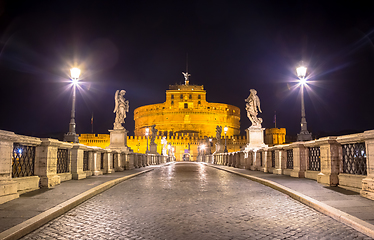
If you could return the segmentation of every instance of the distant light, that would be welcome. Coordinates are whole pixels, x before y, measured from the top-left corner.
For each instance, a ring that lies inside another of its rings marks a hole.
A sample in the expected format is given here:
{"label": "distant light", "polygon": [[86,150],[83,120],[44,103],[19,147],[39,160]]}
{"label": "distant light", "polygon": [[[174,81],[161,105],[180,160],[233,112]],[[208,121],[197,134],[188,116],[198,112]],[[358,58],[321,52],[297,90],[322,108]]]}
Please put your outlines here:
{"label": "distant light", "polygon": [[225,135],[227,133],[228,129],[228,127],[226,125],[224,128]]}
{"label": "distant light", "polygon": [[80,69],[76,68],[72,68],[71,70],[70,68],[71,78],[73,81],[73,83],[78,81],[79,77],[81,72]]}
{"label": "distant light", "polygon": [[145,133],[147,137],[149,133],[149,128],[144,129],[146,130],[146,133]]}
{"label": "distant light", "polygon": [[212,142],[212,138],[210,138],[209,141]]}
{"label": "distant light", "polygon": [[301,79],[299,80],[304,79],[305,79],[307,68],[305,67],[301,66],[296,69],[298,77]]}
{"label": "distant light", "polygon": [[202,151],[203,150],[205,150],[205,146],[206,147],[203,143],[201,146]]}
{"label": "distant light", "polygon": [[22,154],[22,149],[18,149],[19,154]]}

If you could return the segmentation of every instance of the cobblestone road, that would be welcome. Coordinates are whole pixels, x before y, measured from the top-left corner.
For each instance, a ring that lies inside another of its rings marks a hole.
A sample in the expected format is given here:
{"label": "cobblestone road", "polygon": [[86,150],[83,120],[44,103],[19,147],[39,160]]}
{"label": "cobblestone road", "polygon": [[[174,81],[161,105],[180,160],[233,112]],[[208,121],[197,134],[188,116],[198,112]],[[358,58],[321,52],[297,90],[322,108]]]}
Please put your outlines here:
{"label": "cobblestone road", "polygon": [[100,194],[37,230],[24,237],[24,239],[191,239],[195,240],[202,239],[371,239],[359,232],[296,201],[285,195],[270,188],[244,178],[197,163],[177,163],[153,171],[126,181]]}

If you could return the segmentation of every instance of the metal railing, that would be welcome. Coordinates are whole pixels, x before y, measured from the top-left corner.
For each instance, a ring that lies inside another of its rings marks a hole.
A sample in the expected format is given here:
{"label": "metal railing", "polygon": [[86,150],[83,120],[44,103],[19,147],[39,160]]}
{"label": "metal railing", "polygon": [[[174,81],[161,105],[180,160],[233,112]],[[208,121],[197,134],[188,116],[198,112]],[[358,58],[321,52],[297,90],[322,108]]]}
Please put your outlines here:
{"label": "metal railing", "polygon": [[88,171],[89,169],[88,167],[89,163],[88,165],[89,160],[89,156],[88,158],[89,153],[88,151],[84,151],[83,158],[83,171]]}
{"label": "metal railing", "polygon": [[293,169],[293,149],[289,149],[288,151],[287,149],[287,160],[286,165],[287,169]]}
{"label": "metal railing", "polygon": [[308,170],[315,171],[320,171],[321,169],[321,162],[320,151],[320,147],[309,147],[309,159]]}
{"label": "metal railing", "polygon": [[367,167],[366,152],[365,143],[356,143],[352,144],[348,144],[342,145],[343,159],[343,173],[359,175],[367,175]]}
{"label": "metal railing", "polygon": [[68,153],[68,149],[58,149],[57,154],[57,173],[65,173],[69,172],[69,162]]}
{"label": "metal railing", "polygon": [[29,176],[34,176],[35,156],[35,146],[30,146],[22,145],[18,143],[14,143],[13,146],[12,167],[12,178],[24,177]]}

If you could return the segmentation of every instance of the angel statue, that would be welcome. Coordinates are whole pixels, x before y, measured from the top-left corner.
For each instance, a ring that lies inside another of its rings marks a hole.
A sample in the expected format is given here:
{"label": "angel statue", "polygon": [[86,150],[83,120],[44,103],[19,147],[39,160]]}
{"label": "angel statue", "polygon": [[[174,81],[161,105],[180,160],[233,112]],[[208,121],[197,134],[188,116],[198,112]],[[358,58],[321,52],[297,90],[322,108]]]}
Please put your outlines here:
{"label": "angel statue", "polygon": [[127,100],[125,100],[124,96],[126,92],[125,90],[117,90],[115,94],[115,107],[113,112],[117,114],[116,115],[114,125],[114,129],[123,129],[122,123],[125,123],[126,113],[127,112],[129,111],[129,101]]}
{"label": "angel statue", "polygon": [[217,124],[216,129],[216,135],[217,143],[220,144],[221,142],[221,136],[222,130],[222,126],[218,126]]}
{"label": "angel statue", "polygon": [[185,85],[189,85],[189,77],[192,75],[187,72],[186,73],[184,72],[181,73],[184,75],[185,81]]}
{"label": "angel statue", "polygon": [[252,126],[250,127],[256,127],[261,128],[261,123],[263,122],[262,118],[257,118],[258,113],[257,108],[261,114],[262,112],[260,106],[260,100],[258,96],[257,95],[257,91],[254,89],[250,89],[250,94],[248,98],[244,100],[246,101],[246,107],[247,115],[249,119],[252,122]]}
{"label": "angel statue", "polygon": [[154,145],[155,141],[157,134],[158,130],[154,127],[156,127],[156,125],[152,125],[151,128],[152,135],[151,136],[151,145],[153,143]]}

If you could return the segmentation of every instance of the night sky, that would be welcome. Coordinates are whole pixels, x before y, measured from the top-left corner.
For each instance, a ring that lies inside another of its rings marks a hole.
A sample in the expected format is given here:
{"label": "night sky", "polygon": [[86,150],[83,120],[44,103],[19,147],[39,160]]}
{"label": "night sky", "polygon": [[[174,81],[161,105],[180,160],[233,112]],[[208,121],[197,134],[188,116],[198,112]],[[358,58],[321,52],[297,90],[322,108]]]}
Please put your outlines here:
{"label": "night sky", "polygon": [[241,129],[244,136],[244,129],[251,125],[246,115],[244,99],[248,97],[250,88],[257,89],[261,102],[263,127],[273,128],[274,111],[277,115],[277,127],[285,127],[290,135],[300,132],[300,96],[295,69],[302,60],[308,68],[309,84],[305,96],[306,117],[309,131],[318,136],[369,130],[374,129],[373,112],[374,52],[374,1],[357,1],[350,3],[339,1],[117,1],[78,0],[30,1],[0,1],[0,103],[0,129],[31,136],[56,137],[68,131],[71,107],[71,88],[68,71],[72,67],[79,67],[82,71],[80,89],[77,95],[76,120],[78,134],[91,132],[91,115],[94,114],[94,133],[107,133],[113,126],[114,93],[118,88],[127,90],[125,97],[130,101],[130,109],[124,126],[132,136],[134,128],[133,111],[137,106],[165,102],[165,92],[171,84],[184,83],[182,72],[186,70],[186,56],[188,52],[188,69],[191,75],[190,84],[204,85],[207,92],[207,101],[233,104],[241,109]]}

